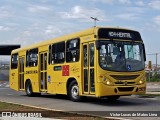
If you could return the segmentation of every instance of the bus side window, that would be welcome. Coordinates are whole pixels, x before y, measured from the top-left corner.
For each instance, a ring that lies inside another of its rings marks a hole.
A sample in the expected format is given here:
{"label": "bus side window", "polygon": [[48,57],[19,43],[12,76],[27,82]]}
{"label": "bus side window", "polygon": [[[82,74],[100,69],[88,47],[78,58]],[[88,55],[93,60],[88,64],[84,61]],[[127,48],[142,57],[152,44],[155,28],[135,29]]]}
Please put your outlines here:
{"label": "bus side window", "polygon": [[89,54],[90,52],[90,65],[91,67],[94,66],[94,43],[91,43],[89,46],[90,50]]}
{"label": "bus side window", "polygon": [[18,65],[18,53],[14,54],[12,54],[11,61],[11,69],[16,69]]}
{"label": "bus side window", "polygon": [[51,62],[53,64],[59,63],[63,63],[65,60],[65,42],[59,42],[61,43],[57,43],[52,45],[52,49]]}
{"label": "bus side window", "polygon": [[73,40],[68,40],[67,42],[66,57],[66,62],[74,62],[79,61],[79,57],[80,53],[79,55],[80,49],[79,51],[80,47],[80,40],[78,39],[71,39]]}
{"label": "bus side window", "polygon": [[29,65],[29,51],[27,49],[26,54],[26,67],[30,66]]}
{"label": "bus side window", "polygon": [[36,49],[32,49],[30,50],[28,55],[27,56],[27,63],[29,64],[26,64],[30,67],[34,67],[37,66],[38,62],[38,48],[34,48]]}

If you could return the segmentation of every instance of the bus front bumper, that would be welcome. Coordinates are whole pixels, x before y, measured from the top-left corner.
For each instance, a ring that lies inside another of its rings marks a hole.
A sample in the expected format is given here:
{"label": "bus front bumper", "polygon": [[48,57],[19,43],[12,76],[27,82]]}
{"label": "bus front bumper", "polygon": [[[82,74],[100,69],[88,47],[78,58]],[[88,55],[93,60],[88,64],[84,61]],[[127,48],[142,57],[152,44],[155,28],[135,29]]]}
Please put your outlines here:
{"label": "bus front bumper", "polygon": [[140,94],[145,94],[146,92],[146,84],[137,85],[133,85],[119,86],[111,86],[103,84],[104,83],[99,83],[99,87],[97,88],[99,88],[96,95],[98,97],[108,96],[117,95],[123,96],[124,95]]}

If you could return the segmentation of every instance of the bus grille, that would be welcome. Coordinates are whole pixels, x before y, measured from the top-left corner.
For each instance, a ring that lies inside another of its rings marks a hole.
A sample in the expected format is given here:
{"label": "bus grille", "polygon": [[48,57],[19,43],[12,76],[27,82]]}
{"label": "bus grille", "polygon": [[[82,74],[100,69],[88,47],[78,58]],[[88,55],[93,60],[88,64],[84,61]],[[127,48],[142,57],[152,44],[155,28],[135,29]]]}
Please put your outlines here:
{"label": "bus grille", "polygon": [[120,92],[133,91],[134,87],[118,87],[118,89]]}
{"label": "bus grille", "polygon": [[[115,84],[124,85],[126,84],[125,82],[115,82]],[[135,84],[135,82],[127,82],[127,84],[127,85],[130,84]]]}
{"label": "bus grille", "polygon": [[111,75],[111,77],[117,80],[131,80],[135,79],[140,75]]}

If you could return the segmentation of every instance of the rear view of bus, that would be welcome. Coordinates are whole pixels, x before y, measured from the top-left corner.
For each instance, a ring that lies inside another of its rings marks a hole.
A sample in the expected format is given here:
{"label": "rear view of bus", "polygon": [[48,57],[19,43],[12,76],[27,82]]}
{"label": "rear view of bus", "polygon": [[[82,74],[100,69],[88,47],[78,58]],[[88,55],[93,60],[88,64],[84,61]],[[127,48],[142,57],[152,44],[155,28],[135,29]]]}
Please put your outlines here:
{"label": "rear view of bus", "polygon": [[98,54],[97,59],[98,57],[97,76],[97,80],[99,81],[97,85],[98,89],[98,96],[108,96],[108,99],[114,100],[119,98],[119,97],[123,95],[140,94],[144,94],[146,90],[146,81],[144,69],[145,67],[145,61],[146,59],[145,54],[145,50],[143,42],[139,33],[140,32],[130,30],[122,29],[114,29],[112,28],[108,29],[104,28],[100,28],[97,33],[98,35],[98,39],[96,42],[96,49],[98,50]]}

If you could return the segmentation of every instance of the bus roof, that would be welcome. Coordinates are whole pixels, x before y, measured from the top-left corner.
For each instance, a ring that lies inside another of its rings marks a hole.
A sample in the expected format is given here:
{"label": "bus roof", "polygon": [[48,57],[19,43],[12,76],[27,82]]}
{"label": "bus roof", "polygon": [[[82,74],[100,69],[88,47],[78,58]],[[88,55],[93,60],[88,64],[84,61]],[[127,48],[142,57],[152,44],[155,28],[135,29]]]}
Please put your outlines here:
{"label": "bus roof", "polygon": [[[59,37],[48,40],[45,40],[42,42],[37,43],[32,45],[20,48],[13,50],[12,53],[16,53],[20,51],[31,49],[36,48],[42,46],[51,44],[55,42],[60,42],[66,40],[72,39],[84,36],[93,34],[97,34],[97,32],[100,28],[113,29],[117,29],[126,30],[135,31],[133,30],[124,28],[114,27],[94,27],[78,32],[69,34]],[[137,32],[136,30],[135,32]]]}

